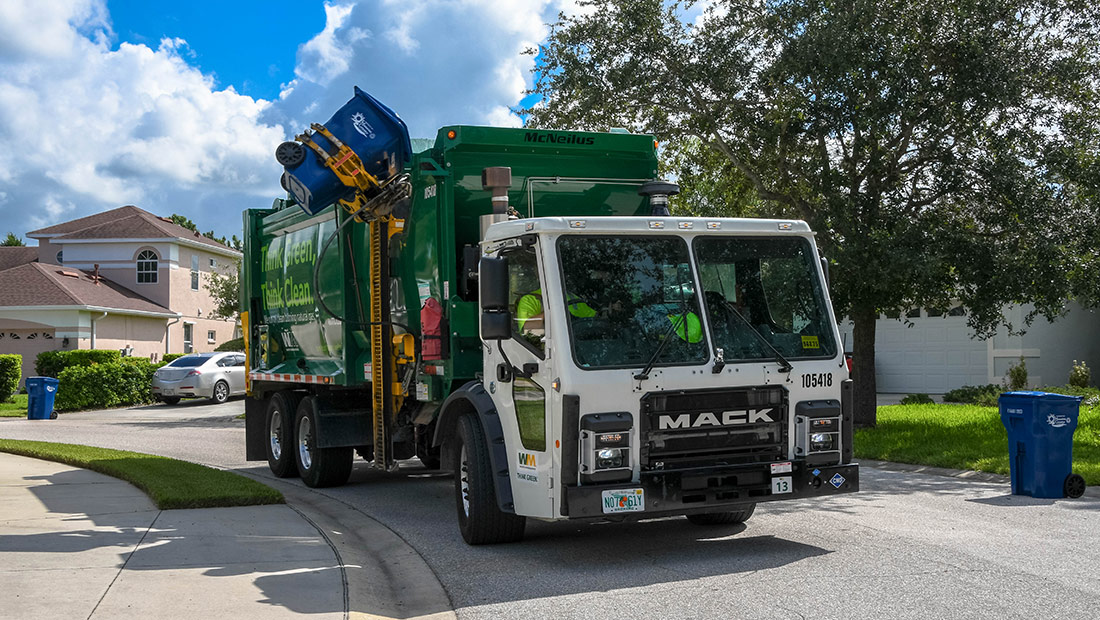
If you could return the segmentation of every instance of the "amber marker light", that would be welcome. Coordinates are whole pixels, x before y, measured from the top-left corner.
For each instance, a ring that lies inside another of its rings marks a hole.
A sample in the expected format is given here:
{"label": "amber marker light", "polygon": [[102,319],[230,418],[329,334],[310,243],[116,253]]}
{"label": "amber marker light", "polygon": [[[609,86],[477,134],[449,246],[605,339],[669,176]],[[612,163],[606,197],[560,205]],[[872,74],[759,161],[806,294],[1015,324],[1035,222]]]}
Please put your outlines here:
{"label": "amber marker light", "polygon": [[447,134],[447,138],[452,140],[455,139],[457,134],[455,130],[449,130]]}
{"label": "amber marker light", "polygon": [[658,144],[659,144],[657,140],[654,140],[653,145],[655,150],[658,149]]}

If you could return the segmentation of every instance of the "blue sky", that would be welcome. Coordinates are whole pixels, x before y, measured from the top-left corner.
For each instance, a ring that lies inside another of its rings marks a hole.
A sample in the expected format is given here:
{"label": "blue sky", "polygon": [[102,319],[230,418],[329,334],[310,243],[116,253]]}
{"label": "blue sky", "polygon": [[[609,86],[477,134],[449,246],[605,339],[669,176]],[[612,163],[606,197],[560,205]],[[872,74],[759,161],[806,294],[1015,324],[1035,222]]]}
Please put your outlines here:
{"label": "blue sky", "polygon": [[531,83],[535,60],[521,51],[542,42],[559,11],[576,11],[575,0],[236,0],[177,2],[117,0],[1,0],[0,5],[0,145],[8,156],[0,172],[0,234],[27,231],[131,203],[160,215],[185,214],[204,229],[227,235],[239,232],[243,209],[268,206],[281,192],[274,148],[313,122],[322,122],[351,96],[356,84],[398,111],[415,137],[434,137],[437,127],[459,123],[518,127],[523,121],[513,114]]}

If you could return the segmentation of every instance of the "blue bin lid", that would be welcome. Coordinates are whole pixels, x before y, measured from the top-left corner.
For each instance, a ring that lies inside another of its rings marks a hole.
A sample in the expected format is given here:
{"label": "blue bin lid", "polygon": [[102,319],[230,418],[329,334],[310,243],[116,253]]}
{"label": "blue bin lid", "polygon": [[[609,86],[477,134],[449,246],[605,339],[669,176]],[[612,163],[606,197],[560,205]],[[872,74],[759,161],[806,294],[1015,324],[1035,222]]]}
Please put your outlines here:
{"label": "blue bin lid", "polygon": [[1059,400],[1080,402],[1084,397],[1066,395],[1041,391],[1013,391],[1000,394],[1000,398],[1027,399],[1041,399],[1051,401],[1057,401]]}

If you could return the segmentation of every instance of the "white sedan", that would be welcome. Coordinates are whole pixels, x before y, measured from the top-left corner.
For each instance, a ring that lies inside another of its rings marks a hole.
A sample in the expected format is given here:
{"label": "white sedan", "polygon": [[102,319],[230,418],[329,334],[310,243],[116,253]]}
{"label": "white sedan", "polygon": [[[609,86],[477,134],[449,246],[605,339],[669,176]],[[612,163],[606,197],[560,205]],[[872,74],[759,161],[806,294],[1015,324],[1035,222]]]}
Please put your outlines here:
{"label": "white sedan", "polygon": [[208,398],[217,403],[225,403],[231,396],[245,393],[245,376],[246,370],[244,353],[206,353],[185,355],[176,359],[155,371],[152,381],[151,389],[155,398],[170,405],[178,403],[182,397],[191,397]]}

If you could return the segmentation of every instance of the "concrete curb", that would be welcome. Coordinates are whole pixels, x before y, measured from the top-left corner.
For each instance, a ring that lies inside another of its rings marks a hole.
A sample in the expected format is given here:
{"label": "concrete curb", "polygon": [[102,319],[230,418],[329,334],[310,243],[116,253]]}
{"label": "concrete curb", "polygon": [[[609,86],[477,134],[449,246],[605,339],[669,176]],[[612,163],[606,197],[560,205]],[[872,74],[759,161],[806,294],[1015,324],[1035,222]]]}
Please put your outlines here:
{"label": "concrete curb", "polygon": [[[986,472],[953,469],[920,465],[865,459],[858,459],[859,464],[886,471],[914,473],[957,478],[981,482],[1009,484],[1011,479],[1007,476]],[[1100,486],[1088,486],[1083,496],[1095,498],[1100,498]]]}
{"label": "concrete curb", "polygon": [[[235,470],[239,474],[248,476],[276,488],[283,493],[291,507],[316,528],[329,543],[336,555],[345,574],[347,617],[353,620],[411,619],[424,620],[454,620],[456,615],[449,597],[431,568],[415,549],[389,528],[339,499],[315,490],[290,483]],[[314,500],[318,495],[327,500],[319,504]]]}

